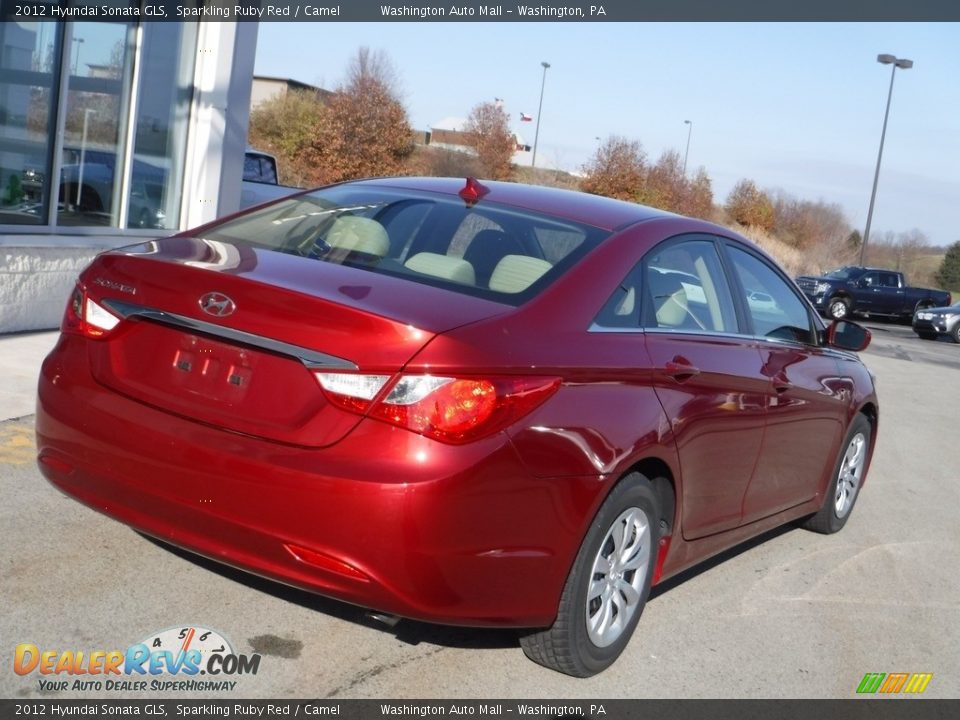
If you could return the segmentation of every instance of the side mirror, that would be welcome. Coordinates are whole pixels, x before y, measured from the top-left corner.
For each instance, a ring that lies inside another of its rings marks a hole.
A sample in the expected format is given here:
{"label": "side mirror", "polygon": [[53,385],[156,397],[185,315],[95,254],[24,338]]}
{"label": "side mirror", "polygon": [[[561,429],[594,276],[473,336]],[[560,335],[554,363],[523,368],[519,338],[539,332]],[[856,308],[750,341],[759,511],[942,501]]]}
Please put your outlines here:
{"label": "side mirror", "polygon": [[827,328],[826,337],[826,344],[840,349],[858,352],[864,350],[869,344],[871,340],[871,334],[869,330],[856,323],[844,320],[836,320]]}

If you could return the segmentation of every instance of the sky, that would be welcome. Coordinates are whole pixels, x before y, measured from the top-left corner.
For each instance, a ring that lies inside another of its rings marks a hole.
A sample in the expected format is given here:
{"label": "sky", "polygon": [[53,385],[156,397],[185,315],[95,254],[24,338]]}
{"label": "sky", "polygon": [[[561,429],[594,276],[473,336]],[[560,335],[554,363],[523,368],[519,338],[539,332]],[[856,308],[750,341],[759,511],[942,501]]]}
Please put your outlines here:
{"label": "sky", "polygon": [[[386,53],[399,76],[403,99],[414,128],[425,130],[448,117],[466,117],[477,103],[502,98],[514,128],[532,145],[543,76],[542,60],[547,63],[536,165],[579,171],[603,140],[614,134],[640,141],[651,162],[671,148],[684,155],[690,129],[688,173],[703,165],[712,181],[715,202],[723,202],[738,180],[748,177],[763,189],[782,190],[798,198],[840,204],[852,226],[864,231],[892,68],[877,62],[877,54],[886,53],[915,61],[912,70],[897,69],[870,236],[920,229],[935,246],[960,241],[960,23],[381,23],[260,23],[254,73],[293,79],[333,90],[344,78],[346,67],[361,46]],[[534,123],[520,123],[520,112],[534,116]]]}

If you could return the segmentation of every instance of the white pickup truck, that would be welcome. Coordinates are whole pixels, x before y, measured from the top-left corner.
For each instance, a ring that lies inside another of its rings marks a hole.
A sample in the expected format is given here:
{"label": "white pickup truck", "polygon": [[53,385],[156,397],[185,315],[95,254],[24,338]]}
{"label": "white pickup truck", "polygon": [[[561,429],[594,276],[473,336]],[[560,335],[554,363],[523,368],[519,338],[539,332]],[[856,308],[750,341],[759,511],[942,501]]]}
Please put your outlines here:
{"label": "white pickup truck", "polygon": [[276,158],[270,154],[247,147],[245,154],[240,209],[245,208],[295,193],[303,188],[280,185]]}

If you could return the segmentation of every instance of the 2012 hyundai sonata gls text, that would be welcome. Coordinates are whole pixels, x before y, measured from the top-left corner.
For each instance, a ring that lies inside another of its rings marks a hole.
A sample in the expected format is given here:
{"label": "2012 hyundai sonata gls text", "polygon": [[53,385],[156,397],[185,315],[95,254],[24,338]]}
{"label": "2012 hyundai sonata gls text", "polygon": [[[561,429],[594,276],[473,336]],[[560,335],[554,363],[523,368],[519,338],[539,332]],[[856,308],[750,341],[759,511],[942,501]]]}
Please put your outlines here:
{"label": "2012 hyundai sonata gls text", "polygon": [[287,199],[186,233],[102,254],[83,272],[66,309],[61,338],[42,367],[36,425],[40,468],[54,485],[87,505],[156,538],[246,570],[385,613],[449,624],[529,628],[520,642],[531,659],[569,674],[588,676],[612,664],[630,639],[652,585],[768,528],[799,519],[812,530],[835,533],[847,521],[867,472],[877,430],[878,406],[871,377],[854,352],[866,346],[870,334],[848,321],[826,327],[791,281],[766,254],[725,228],[609,199],[552,189],[464,180],[399,178],[341,184]]}

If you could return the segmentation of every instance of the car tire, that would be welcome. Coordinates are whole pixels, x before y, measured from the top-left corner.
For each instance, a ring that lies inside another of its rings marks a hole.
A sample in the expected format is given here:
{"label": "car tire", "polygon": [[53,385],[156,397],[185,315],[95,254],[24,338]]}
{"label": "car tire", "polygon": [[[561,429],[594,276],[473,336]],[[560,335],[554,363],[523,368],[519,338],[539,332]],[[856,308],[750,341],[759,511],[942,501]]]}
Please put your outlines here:
{"label": "car tire", "polygon": [[864,414],[857,414],[846,436],[833,470],[833,477],[824,498],[823,504],[818,512],[804,521],[802,525],[805,529],[824,534],[832,534],[842,529],[851,515],[870,461],[872,427]]}
{"label": "car tire", "polygon": [[830,299],[828,303],[827,312],[828,316],[833,319],[843,319],[849,317],[851,305],[849,300],[843,297],[835,296]]}
{"label": "car tire", "polygon": [[581,545],[562,592],[556,620],[551,627],[529,633],[521,638],[521,645],[527,657],[541,665],[575,677],[590,677],[610,666],[625,648],[638,622],[649,594],[655,565],[659,535],[659,502],[649,480],[639,473],[632,473],[621,480],[614,488],[599,509]]}
{"label": "car tire", "polygon": [[960,322],[957,322],[954,326],[950,331],[949,334],[954,343],[960,344]]}

